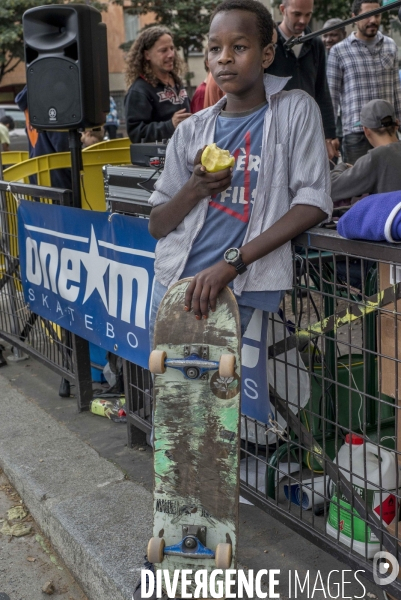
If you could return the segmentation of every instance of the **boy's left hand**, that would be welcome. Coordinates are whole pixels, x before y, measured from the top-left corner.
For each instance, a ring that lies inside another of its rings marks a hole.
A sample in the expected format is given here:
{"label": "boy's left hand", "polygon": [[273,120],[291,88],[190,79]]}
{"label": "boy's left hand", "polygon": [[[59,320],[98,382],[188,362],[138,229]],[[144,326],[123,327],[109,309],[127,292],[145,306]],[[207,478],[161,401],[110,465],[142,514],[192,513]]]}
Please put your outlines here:
{"label": "boy's left hand", "polygon": [[198,273],[192,280],[188,286],[185,297],[185,310],[190,311],[192,306],[196,319],[207,318],[210,307],[213,312],[216,308],[217,296],[222,289],[229,283],[237,277],[236,268],[222,260],[216,264]]}

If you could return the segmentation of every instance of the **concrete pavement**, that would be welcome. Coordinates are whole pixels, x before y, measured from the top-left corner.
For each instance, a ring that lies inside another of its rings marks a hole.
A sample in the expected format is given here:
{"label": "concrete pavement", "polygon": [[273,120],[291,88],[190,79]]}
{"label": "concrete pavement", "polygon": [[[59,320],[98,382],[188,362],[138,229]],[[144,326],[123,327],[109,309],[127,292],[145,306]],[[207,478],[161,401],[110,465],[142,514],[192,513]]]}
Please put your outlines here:
{"label": "concrete pavement", "polygon": [[149,491],[127,479],[122,470],[105,459],[62,425],[12,387],[0,375],[0,466],[23,499],[35,520],[60,554],[67,566],[76,577],[90,598],[98,600],[127,600],[131,598],[134,584],[138,577],[138,571],[143,564],[143,554],[151,529],[152,497]]}
{"label": "concrete pavement", "polygon": [[[75,400],[58,398],[59,377],[32,359],[22,363],[10,363],[0,372],[0,465],[23,499],[36,521],[80,584],[90,600],[131,600],[133,588],[138,578],[152,527],[152,452],[143,445],[143,436],[139,435],[135,448],[126,448],[126,427],[88,413],[77,414]],[[279,588],[282,600],[289,598],[286,582],[288,571],[297,569],[301,576],[309,570],[313,581],[318,570],[325,579],[330,571],[347,567],[256,507],[240,505],[239,559],[242,565],[255,570],[272,568],[283,570],[283,584]],[[379,588],[364,580],[370,598],[384,598]],[[350,595],[360,596],[360,587],[349,588]],[[323,600],[326,596],[316,591],[313,600]]]}

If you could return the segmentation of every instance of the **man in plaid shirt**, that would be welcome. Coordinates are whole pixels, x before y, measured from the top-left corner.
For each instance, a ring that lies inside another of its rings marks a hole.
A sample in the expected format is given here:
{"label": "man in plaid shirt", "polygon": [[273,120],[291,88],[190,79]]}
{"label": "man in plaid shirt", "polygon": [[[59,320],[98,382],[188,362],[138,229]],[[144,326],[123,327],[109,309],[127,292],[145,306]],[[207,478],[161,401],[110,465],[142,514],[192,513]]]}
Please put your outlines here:
{"label": "man in plaid shirt", "polygon": [[[355,164],[356,160],[367,153],[372,147],[367,140],[359,123],[362,106],[374,99],[383,99],[394,105],[396,117],[401,120],[401,91],[396,44],[392,39],[382,34],[379,30],[381,15],[376,15],[362,20],[356,23],[356,31],[343,41],[335,45],[331,50],[328,58],[327,71],[327,77],[335,114],[340,106],[342,114],[343,130],[343,159],[345,163]],[[353,16],[374,10],[380,7],[380,0],[354,0],[352,7]]]}

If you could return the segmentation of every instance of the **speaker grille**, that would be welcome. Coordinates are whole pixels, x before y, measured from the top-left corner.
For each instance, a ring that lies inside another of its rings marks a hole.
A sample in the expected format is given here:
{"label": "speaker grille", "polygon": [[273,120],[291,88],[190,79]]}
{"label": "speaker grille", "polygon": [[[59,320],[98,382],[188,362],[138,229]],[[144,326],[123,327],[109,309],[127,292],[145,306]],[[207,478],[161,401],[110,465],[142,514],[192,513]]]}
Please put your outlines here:
{"label": "speaker grille", "polygon": [[28,100],[30,111],[32,126],[43,127],[49,126],[53,128],[59,126],[64,128],[73,127],[82,121],[81,95],[79,71],[78,66],[69,60],[61,57],[51,57],[38,60],[31,64],[27,70]]}

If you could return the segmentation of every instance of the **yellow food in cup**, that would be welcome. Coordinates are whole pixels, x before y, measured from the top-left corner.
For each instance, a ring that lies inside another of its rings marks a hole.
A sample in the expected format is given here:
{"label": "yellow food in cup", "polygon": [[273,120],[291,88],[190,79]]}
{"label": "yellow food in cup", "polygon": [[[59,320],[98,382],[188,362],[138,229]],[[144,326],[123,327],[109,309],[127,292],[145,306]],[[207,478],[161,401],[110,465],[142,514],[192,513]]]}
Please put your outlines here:
{"label": "yellow food in cup", "polygon": [[204,150],[201,157],[201,164],[205,167],[208,172],[217,172],[230,167],[234,167],[235,159],[232,155],[231,156],[228,150],[224,150],[217,147],[216,142],[207,146]]}

